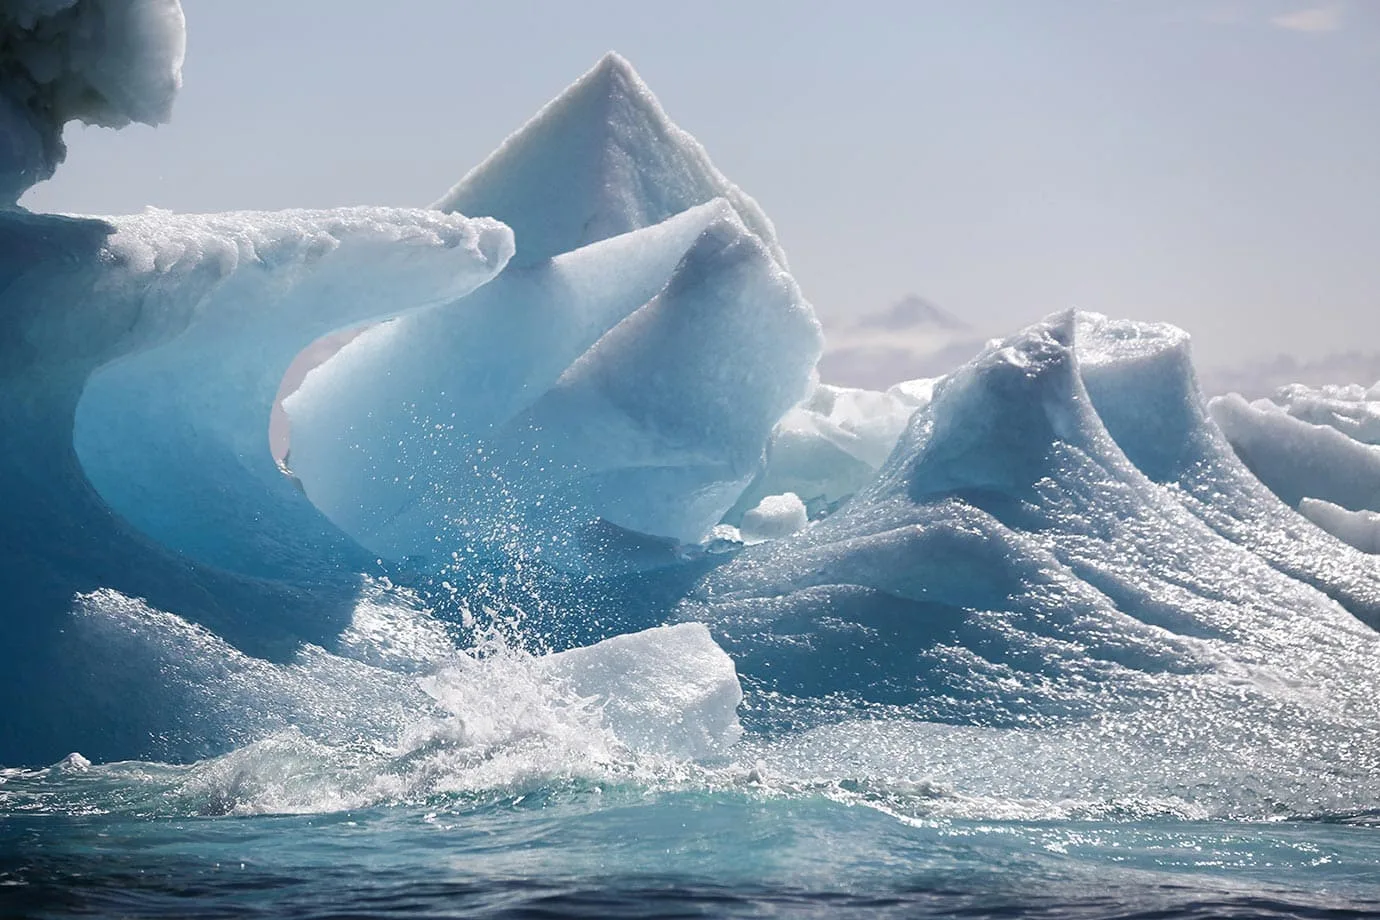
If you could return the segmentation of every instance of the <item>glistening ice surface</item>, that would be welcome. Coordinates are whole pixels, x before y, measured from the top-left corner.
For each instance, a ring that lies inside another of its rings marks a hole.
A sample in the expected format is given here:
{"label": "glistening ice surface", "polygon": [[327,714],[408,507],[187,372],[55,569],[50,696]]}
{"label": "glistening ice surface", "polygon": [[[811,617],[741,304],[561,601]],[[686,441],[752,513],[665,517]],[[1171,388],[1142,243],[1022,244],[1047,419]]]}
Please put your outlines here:
{"label": "glistening ice surface", "polygon": [[[0,610],[0,914],[23,916],[765,916],[1369,916],[1380,910],[1379,570],[1366,534],[1372,396],[1361,388],[1287,393],[1269,405],[1203,399],[1183,331],[1088,313],[1058,313],[989,345],[951,373],[870,392],[818,380],[822,332],[766,217],[666,115],[626,61],[609,55],[430,208],[78,218],[0,211],[0,503]],[[128,73],[161,75],[181,36],[177,5],[56,2],[0,21],[54,42],[91,7],[166,14]],[[266,430],[281,379],[299,352],[343,330],[359,331],[285,399],[291,449],[275,463]]]}

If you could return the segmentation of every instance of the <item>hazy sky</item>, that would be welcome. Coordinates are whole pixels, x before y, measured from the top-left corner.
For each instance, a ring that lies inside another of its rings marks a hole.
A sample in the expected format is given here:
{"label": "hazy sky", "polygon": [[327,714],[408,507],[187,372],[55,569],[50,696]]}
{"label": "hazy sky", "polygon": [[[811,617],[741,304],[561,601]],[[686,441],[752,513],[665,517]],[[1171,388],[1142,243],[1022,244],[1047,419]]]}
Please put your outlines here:
{"label": "hazy sky", "polygon": [[461,3],[454,0],[184,0],[189,34],[184,88],[170,125],[116,132],[70,126],[68,163],[21,202],[32,209],[117,214],[151,205],[187,211],[357,204],[425,205],[439,196],[546,101],[612,48],[630,58],[677,122],[701,139],[722,171],[757,198],[775,222],[797,276],[829,327],[915,291],[993,334],[1068,305],[1178,324],[1193,332],[1200,361],[1217,364],[1283,351],[1307,358],[1342,349],[1380,350],[1380,1],[1250,0],[901,0],[897,2],[543,2]]}

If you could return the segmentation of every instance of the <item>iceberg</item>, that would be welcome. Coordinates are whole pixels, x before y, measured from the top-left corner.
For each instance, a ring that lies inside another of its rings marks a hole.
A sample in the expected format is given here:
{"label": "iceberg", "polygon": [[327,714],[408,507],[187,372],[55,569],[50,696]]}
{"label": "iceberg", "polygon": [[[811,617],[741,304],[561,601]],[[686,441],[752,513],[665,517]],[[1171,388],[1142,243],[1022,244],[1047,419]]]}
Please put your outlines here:
{"label": "iceberg", "polygon": [[185,45],[185,23],[179,0],[13,0],[0,9],[0,44],[5,76],[0,82],[0,207],[12,206],[31,185],[51,177],[66,155],[61,129],[71,120],[118,129],[136,121],[155,126],[168,120],[175,95],[180,88]]}
{"label": "iceberg", "polygon": [[[1087,897],[1090,864],[1127,904],[1302,914],[1374,894],[1364,836],[1379,804],[1380,515],[1366,495],[1377,436],[1374,389],[1288,389],[1266,404],[1202,399],[1187,334],[1171,326],[1062,312],[985,346],[959,367],[907,364],[890,387],[877,360],[896,332],[942,329],[956,352],[977,344],[955,319],[916,299],[853,326],[869,389],[839,386],[819,364],[822,334],[766,218],[663,113],[624,60],[610,55],[466,177],[436,208],[78,218],[0,211],[0,766],[0,885],[19,909],[234,914],[249,890],[298,906],[323,895],[345,913],[435,904],[613,910],[639,901],[771,913],[822,894],[830,909],[1015,913],[1036,905],[1104,913],[1112,900]],[[96,88],[127,115],[156,119],[110,87],[161,100],[175,81],[172,3],[19,0],[1,11],[0,81],[0,135],[29,83]],[[129,63],[112,37],[112,84],[67,50],[136,20],[149,25],[145,58]],[[288,450],[269,445],[276,394],[292,388]],[[15,190],[41,172],[21,147],[1,173]],[[1297,880],[1328,885],[1323,900],[1276,897]]]}
{"label": "iceberg", "polygon": [[696,141],[673,124],[624,60],[612,54],[556,99],[457,186],[438,207],[500,218],[516,232],[518,252],[502,275],[472,295],[367,331],[311,373],[284,405],[291,422],[291,467],[318,508],[357,541],[387,559],[433,568],[457,553],[503,554],[515,527],[544,562],[578,571],[600,568],[621,533],[692,545],[704,540],[760,470],[771,429],[805,394],[823,343],[818,324],[786,267],[770,223],[753,202],[717,173]]}
{"label": "iceberg", "polygon": [[[194,766],[149,768],[160,800],[202,814],[329,810],[442,796],[522,795],[563,781],[709,783],[800,790],[843,769],[810,746],[867,737],[866,721],[961,759],[972,745],[995,763],[1046,742],[1088,761],[1079,790],[1098,789],[1103,767],[1123,755],[1149,775],[1120,788],[1177,789],[1158,764],[1238,751],[1247,778],[1291,758],[1289,778],[1262,784],[1274,801],[1308,801],[1283,786],[1348,760],[1356,738],[1374,738],[1372,664],[1380,648],[1380,568],[1313,522],[1361,541],[1373,525],[1360,509],[1300,488],[1299,511],[1277,497],[1238,455],[1199,393],[1186,334],[1172,327],[1066,312],[1029,326],[943,376],[860,390],[818,379],[822,334],[765,217],[664,114],[623,60],[611,56],[545,109],[435,208],[74,218],[0,214],[0,411],[12,448],[0,459],[6,640],[0,676],[0,761],[51,763],[74,749],[96,762],[128,757],[209,758]],[[1351,390],[1298,399],[1289,424],[1319,426],[1361,449],[1370,424]],[[286,399],[291,441],[280,468],[269,447],[269,417],[285,372],[300,353],[349,338]]]}
{"label": "iceberg", "polygon": [[[1377,565],[1315,528],[1251,480],[1207,418],[1187,364],[1186,337],[1171,327],[1115,322],[1096,315],[1064,314],[996,344],[936,385],[932,401],[917,413],[878,476],[834,513],[785,539],[750,547],[703,578],[681,604],[681,616],[710,624],[749,681],[804,700],[830,692],[876,703],[915,705],[924,718],[996,721],[1050,718],[1106,705],[1106,697],[1140,696],[1175,676],[1216,668],[1224,649],[1257,661],[1317,661],[1316,641],[1346,656],[1374,635],[1351,615],[1375,622]],[[1266,531],[1279,524],[1312,551],[1300,553]],[[1199,497],[1216,488],[1212,506]]]}

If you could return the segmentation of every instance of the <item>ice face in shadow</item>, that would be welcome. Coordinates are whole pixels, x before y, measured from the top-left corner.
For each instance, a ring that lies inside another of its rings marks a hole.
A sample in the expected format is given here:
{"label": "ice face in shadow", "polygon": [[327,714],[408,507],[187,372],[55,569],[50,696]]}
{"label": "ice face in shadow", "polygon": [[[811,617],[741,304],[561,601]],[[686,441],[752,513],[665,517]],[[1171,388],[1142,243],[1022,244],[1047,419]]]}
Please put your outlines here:
{"label": "ice face in shadow", "polygon": [[53,659],[53,636],[73,594],[109,586],[172,607],[234,642],[258,649],[331,632],[370,557],[325,520],[274,466],[264,434],[277,381],[297,350],[328,330],[459,295],[498,271],[511,250],[511,235],[501,224],[424,211],[360,210],[178,217],[156,212],[108,221],[42,217],[13,212],[0,215],[6,335],[0,341],[0,420],[7,432],[22,432],[0,459],[0,548],[13,662],[2,671],[6,698],[30,700],[0,726],[0,751],[41,750],[68,719],[63,662]]}
{"label": "ice face in shadow", "polygon": [[753,200],[731,183],[714,167],[700,143],[670,121],[654,96],[626,60],[612,52],[552,101],[434,205],[443,210],[497,218],[513,228],[519,243],[514,265],[527,266],[589,244],[661,222],[692,207],[722,197],[732,206],[748,229],[762,241],[782,270],[788,266],[770,221]]}

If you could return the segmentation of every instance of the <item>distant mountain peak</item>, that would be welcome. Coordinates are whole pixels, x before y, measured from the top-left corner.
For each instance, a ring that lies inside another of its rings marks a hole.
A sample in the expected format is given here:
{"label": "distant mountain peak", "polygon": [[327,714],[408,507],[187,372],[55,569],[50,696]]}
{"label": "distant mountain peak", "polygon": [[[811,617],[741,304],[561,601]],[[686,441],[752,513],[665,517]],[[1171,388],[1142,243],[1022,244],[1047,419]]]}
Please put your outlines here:
{"label": "distant mountain peak", "polygon": [[915,294],[908,294],[883,311],[864,315],[855,325],[861,329],[876,329],[896,331],[924,329],[939,329],[951,331],[962,331],[971,329],[970,325],[941,307]]}

